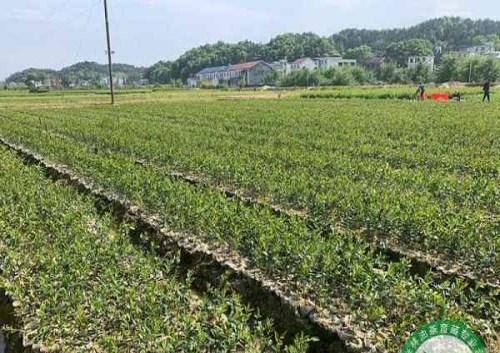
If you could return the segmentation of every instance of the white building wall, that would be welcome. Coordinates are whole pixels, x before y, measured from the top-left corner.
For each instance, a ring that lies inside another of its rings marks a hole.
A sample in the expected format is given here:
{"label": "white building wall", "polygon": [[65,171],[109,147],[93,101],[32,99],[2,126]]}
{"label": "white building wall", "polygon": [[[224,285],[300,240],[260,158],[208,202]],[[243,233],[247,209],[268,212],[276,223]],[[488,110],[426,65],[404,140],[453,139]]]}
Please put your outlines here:
{"label": "white building wall", "polygon": [[319,57],[321,58],[316,58],[314,59],[318,68],[322,70],[327,70],[332,68],[343,67],[347,66],[348,67],[356,66],[357,64],[356,60],[344,59],[341,57]]}
{"label": "white building wall", "polygon": [[303,62],[297,63],[295,62],[291,64],[291,70],[294,71],[300,70],[302,69],[313,70],[317,68],[316,62],[313,60],[309,58],[307,58],[302,61]]}
{"label": "white building wall", "polygon": [[434,69],[434,57],[432,56],[412,56],[408,58],[408,68],[411,69],[416,69],[420,64],[425,65],[430,67],[432,72]]}

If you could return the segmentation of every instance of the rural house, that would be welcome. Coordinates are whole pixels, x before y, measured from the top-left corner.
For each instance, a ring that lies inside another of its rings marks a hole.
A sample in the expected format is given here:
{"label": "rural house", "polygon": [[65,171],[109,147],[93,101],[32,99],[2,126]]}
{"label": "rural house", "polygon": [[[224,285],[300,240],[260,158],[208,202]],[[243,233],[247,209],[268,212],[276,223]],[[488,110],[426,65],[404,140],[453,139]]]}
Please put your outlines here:
{"label": "rural house", "polygon": [[356,66],[357,62],[356,60],[344,59],[339,56],[335,56],[337,57],[323,57],[315,58],[313,59],[316,65],[316,68],[322,70],[327,70],[333,68],[343,67]]}
{"label": "rural house", "polygon": [[432,72],[433,70],[434,72],[434,56],[410,56],[408,59],[408,68],[411,69],[415,69],[420,65],[428,66]]}
{"label": "rural house", "polygon": [[312,70],[316,69],[316,62],[312,59],[307,57],[305,58],[300,58],[294,61],[291,65],[291,71],[295,71],[303,69]]}
{"label": "rural house", "polygon": [[281,60],[272,63],[271,66],[273,69],[275,71],[281,74],[286,75],[290,73],[291,71],[291,64],[289,64],[287,60]]}
{"label": "rural house", "polygon": [[462,48],[460,51],[461,54],[469,56],[484,55],[490,55],[494,54],[495,50],[495,47],[491,44],[482,44],[484,45],[479,45],[475,46],[467,47]]}
{"label": "rural house", "polygon": [[220,66],[216,67],[212,67],[206,68],[202,70],[195,75],[195,79],[199,82],[211,86],[216,86],[220,84],[225,80],[229,78],[228,73],[229,66]]}
{"label": "rural house", "polygon": [[[266,79],[273,71],[272,66],[263,61],[256,61],[252,62],[233,65],[206,68],[197,73],[195,76],[196,82],[211,86],[225,85],[233,87],[244,86],[254,87],[264,85]],[[190,81],[192,86],[195,81]]]}
{"label": "rural house", "polygon": [[211,86],[222,86],[237,87],[241,86],[254,87],[264,85],[267,77],[274,72],[286,75],[294,71],[303,70],[326,69],[349,66],[356,66],[356,60],[343,59],[342,57],[322,57],[318,58],[300,58],[290,64],[286,60],[282,60],[269,64],[261,60],[239,64],[213,67],[205,68],[192,77],[188,79],[188,87],[196,87],[200,85]]}
{"label": "rural house", "polygon": [[229,86],[236,86],[240,85],[253,87],[257,86],[261,86],[265,84],[265,79],[273,72],[273,68],[267,63],[263,61],[253,61],[255,62],[243,63],[244,64],[231,65],[230,70],[230,79]]}
{"label": "rural house", "polygon": [[379,57],[375,56],[368,59],[365,64],[366,68],[367,68],[370,70],[376,70],[384,66],[385,62],[385,57]]}

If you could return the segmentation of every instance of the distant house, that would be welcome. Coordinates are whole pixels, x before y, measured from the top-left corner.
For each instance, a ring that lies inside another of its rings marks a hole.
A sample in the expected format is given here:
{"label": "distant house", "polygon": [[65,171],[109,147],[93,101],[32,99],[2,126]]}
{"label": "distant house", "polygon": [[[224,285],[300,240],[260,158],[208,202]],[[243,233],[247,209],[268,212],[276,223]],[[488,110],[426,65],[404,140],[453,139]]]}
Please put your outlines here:
{"label": "distant house", "polygon": [[358,65],[356,60],[347,59],[343,59],[343,58],[339,56],[335,56],[333,57],[322,57],[314,58],[313,60],[315,63],[317,68],[321,70],[327,70],[332,68],[345,67],[350,67]]}
{"label": "distant house", "polygon": [[415,69],[420,65],[428,66],[432,72],[433,70],[434,72],[434,56],[410,56],[408,59],[408,68],[411,69]]}
{"label": "distant house", "polygon": [[187,84],[189,88],[196,88],[198,85],[198,81],[195,77],[191,77],[187,79]]}
{"label": "distant house", "polygon": [[385,63],[385,58],[383,57],[372,57],[365,62],[365,66],[370,70],[377,70],[382,67]]}
{"label": "distant house", "polygon": [[227,85],[232,87],[245,86],[249,86],[251,87],[264,85],[266,79],[273,71],[272,66],[263,61],[254,61],[251,62],[233,65],[206,68],[197,73],[193,79],[187,82],[192,86],[196,86],[199,84],[203,84],[211,86]]}
{"label": "distant house", "polygon": [[305,58],[300,58],[291,63],[291,71],[296,71],[304,69],[309,70],[313,70],[317,68],[316,62],[312,59],[307,57]]}
{"label": "distant house", "polygon": [[61,86],[61,80],[57,78],[48,78],[50,79],[46,79],[44,83],[44,86],[49,88],[52,89],[59,89]]}
{"label": "distant house", "polygon": [[231,65],[229,71],[229,86],[236,86],[240,85],[252,87],[265,85],[265,79],[274,71],[271,65],[263,61],[253,61],[255,62],[242,63],[244,64]]}
{"label": "distant house", "polygon": [[285,75],[289,74],[292,70],[291,68],[291,64],[289,64],[287,60],[279,60],[281,61],[277,61],[270,64],[274,71],[275,71],[281,74]]}
{"label": "distant house", "polygon": [[[78,80],[75,86],[75,87],[86,88],[91,87],[92,85],[92,83],[88,80]],[[106,77],[101,79],[101,84],[104,86],[109,86],[109,78]]]}
{"label": "distant house", "polygon": [[198,72],[195,76],[197,82],[212,86],[216,86],[223,83],[223,81],[229,79],[228,74],[229,66],[219,66],[217,67],[212,67],[206,68]]}
{"label": "distant house", "polygon": [[480,45],[461,48],[459,52],[464,55],[472,56],[479,55],[491,55],[495,53],[495,48],[493,44],[488,43],[486,44]]}
{"label": "distant house", "polygon": [[321,70],[327,70],[332,68],[345,67],[349,67],[356,66],[357,64],[356,60],[345,59],[339,56],[331,56],[333,57],[302,58],[298,59],[291,64],[291,71],[295,71],[303,69],[312,70],[318,69]]}
{"label": "distant house", "polygon": [[32,81],[34,80],[30,81],[30,82],[32,86],[32,87],[36,88],[40,88],[44,87],[44,82],[42,81]]}
{"label": "distant house", "polygon": [[[127,83],[127,75],[123,73],[118,72],[113,75],[113,85],[116,87],[122,87],[126,85]],[[109,86],[110,81],[108,76],[101,78],[100,83],[101,85],[105,86]],[[88,81],[81,81],[79,83],[81,87],[89,87],[93,85],[92,82]]]}

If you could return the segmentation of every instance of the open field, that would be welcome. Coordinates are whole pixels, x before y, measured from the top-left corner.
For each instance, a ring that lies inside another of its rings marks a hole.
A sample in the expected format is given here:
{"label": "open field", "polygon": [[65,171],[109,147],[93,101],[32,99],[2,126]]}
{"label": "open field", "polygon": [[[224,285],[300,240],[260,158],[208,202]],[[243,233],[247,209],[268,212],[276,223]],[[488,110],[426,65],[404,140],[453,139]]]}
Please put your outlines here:
{"label": "open field", "polygon": [[[117,107],[106,106],[107,96],[98,92],[38,95],[0,95],[0,137],[6,143],[19,145],[94,182],[99,187],[119,195],[137,207],[156,215],[169,230],[192,235],[202,243],[234,251],[246,264],[302,301],[307,309],[339,334],[348,349],[376,347],[379,351],[398,352],[411,330],[435,319],[459,319],[481,333],[492,353],[497,349],[500,320],[499,302],[500,246],[500,104],[482,104],[476,91],[468,87],[465,102],[441,104],[393,99],[376,99],[387,93],[396,95],[413,87],[380,90],[334,90],[331,99],[303,99],[304,91],[192,91],[132,92],[119,96]],[[35,167],[19,166],[11,155],[4,151],[1,181],[6,200],[21,199],[16,184],[32,188],[37,198],[25,207],[33,212],[29,230],[45,241],[43,234],[53,234],[56,240],[68,244],[68,235],[54,230],[42,220],[40,212],[54,208],[62,215],[69,202],[83,203],[67,216],[79,224],[87,214],[106,229],[97,235],[122,234],[121,225],[111,227],[106,215],[94,216],[89,200],[81,200],[65,187],[43,179]],[[238,345],[250,352],[255,341],[264,342],[273,329],[267,326],[252,334],[245,328],[253,313],[230,318],[239,329],[227,334],[236,338],[218,351],[234,351]],[[22,223],[8,222],[0,250],[14,256],[32,242]],[[167,266],[157,253],[147,255],[131,246],[119,247],[111,241],[102,245],[106,254],[133,253],[151,269]],[[32,292],[29,276],[16,282],[14,272],[4,271],[3,276],[17,299]],[[87,285],[88,278],[70,277],[64,283],[78,285],[81,296],[71,299],[83,306],[85,297],[96,295]],[[70,264],[87,248],[75,244],[68,251],[54,245],[53,251]],[[30,321],[38,307],[50,307],[52,298],[40,296],[24,314]],[[237,298],[218,292],[212,296],[220,305],[239,306]],[[27,212],[2,201],[5,210],[0,221],[8,220],[8,212],[20,218]],[[50,345],[60,338],[54,331],[43,331],[37,338]],[[83,311],[81,327],[91,327],[95,314]],[[190,296],[188,286],[175,278],[165,287],[177,285]],[[201,325],[207,317],[202,314],[184,325]],[[137,266],[128,270],[131,276],[149,275]],[[161,292],[163,283],[151,282],[151,293]],[[40,276],[56,276],[57,268],[44,269]],[[52,311],[43,316],[72,314],[61,309],[62,313]],[[338,91],[352,99],[334,99]],[[115,337],[112,348],[126,344]],[[64,194],[66,199],[49,196],[50,192]],[[48,255],[48,249],[38,255],[42,262]],[[119,261],[106,266],[111,269],[123,265]],[[196,347],[207,347],[205,341],[195,341]],[[140,345],[152,341],[142,335]],[[78,338],[65,335],[65,343]],[[173,342],[183,341],[172,332]],[[375,99],[359,99],[368,93]],[[148,309],[140,308],[142,315],[149,315]],[[130,287],[129,296],[139,289]],[[122,337],[134,337],[129,331]],[[54,283],[50,290],[59,291]]]}

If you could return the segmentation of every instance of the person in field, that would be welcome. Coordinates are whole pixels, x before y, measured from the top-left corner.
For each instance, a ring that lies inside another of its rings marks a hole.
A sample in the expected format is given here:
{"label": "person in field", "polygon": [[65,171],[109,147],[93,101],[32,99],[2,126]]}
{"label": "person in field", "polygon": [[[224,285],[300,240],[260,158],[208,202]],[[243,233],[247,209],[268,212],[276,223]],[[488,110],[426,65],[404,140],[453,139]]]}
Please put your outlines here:
{"label": "person in field", "polygon": [[453,94],[449,95],[449,98],[457,101],[460,102],[462,101],[462,95],[459,91],[455,91]]}
{"label": "person in field", "polygon": [[420,84],[417,89],[416,96],[417,94],[417,99],[422,101],[425,100],[425,87],[423,83],[420,83]]}
{"label": "person in field", "polygon": [[488,80],[484,83],[483,88],[484,95],[483,97],[483,101],[484,103],[487,98],[488,102],[490,102],[490,81]]}

